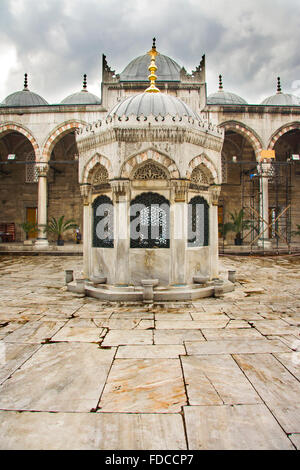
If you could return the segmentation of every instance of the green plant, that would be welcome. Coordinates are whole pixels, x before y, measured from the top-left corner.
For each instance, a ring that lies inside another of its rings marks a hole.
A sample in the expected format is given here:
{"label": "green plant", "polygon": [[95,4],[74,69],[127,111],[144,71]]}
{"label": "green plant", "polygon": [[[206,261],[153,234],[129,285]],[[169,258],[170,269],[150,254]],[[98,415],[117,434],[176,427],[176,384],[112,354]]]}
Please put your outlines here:
{"label": "green plant", "polygon": [[232,226],[231,222],[226,222],[225,224],[221,223],[219,225],[219,230],[222,238],[225,240],[226,238],[227,233],[231,231],[231,226]]}
{"label": "green plant", "polygon": [[234,213],[230,213],[230,215],[231,221],[224,224],[224,226],[226,225],[227,234],[230,230],[236,234],[236,238],[242,238],[241,234],[243,230],[248,229],[250,228],[251,224],[250,220],[245,220],[244,217],[244,211],[242,208],[239,212],[235,211]]}
{"label": "green plant", "polygon": [[50,221],[47,224],[43,230],[54,234],[58,237],[57,238],[58,243],[62,238],[63,233],[71,229],[79,227],[78,226],[75,221],[75,220],[71,219],[66,221],[64,221],[64,216],[62,216],[58,219],[54,218],[56,217],[51,217]]}
{"label": "green plant", "polygon": [[300,236],[300,224],[296,224],[297,228],[297,230],[292,232],[292,235],[295,236]]}
{"label": "green plant", "polygon": [[28,236],[31,232],[35,232],[36,231],[38,226],[37,223],[25,222],[21,224],[19,224],[22,229],[25,233],[26,234],[26,238],[28,238]]}

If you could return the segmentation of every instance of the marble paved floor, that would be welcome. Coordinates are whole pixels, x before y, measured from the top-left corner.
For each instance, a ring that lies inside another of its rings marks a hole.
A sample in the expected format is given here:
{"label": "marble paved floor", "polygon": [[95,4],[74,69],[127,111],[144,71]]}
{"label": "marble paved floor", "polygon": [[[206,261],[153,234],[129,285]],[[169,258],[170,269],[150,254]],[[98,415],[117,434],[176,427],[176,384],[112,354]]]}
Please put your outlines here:
{"label": "marble paved floor", "polygon": [[0,261],[0,449],[145,449],[149,450],[220,449],[300,449],[300,257],[221,257],[221,275],[234,268],[237,272],[236,290],[217,299],[204,299],[193,303],[139,304],[104,303],[67,292],[64,283],[64,270],[72,269],[80,276],[82,257],[17,257],[1,256]]}

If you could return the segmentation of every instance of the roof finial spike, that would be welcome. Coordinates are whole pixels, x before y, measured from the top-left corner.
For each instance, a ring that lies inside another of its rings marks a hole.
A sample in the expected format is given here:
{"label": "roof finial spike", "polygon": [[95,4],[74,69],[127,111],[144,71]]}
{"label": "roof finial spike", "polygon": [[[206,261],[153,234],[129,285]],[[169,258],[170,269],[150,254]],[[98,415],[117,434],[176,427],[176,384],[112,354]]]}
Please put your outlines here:
{"label": "roof finial spike", "polygon": [[83,76],[83,90],[81,91],[87,91],[87,76],[85,73]]}
{"label": "roof finial spike", "polygon": [[24,75],[24,90],[28,90],[28,78],[27,80],[28,75],[26,72]]}
{"label": "roof finial spike", "polygon": [[223,91],[223,87],[222,76],[220,73],[219,78],[219,91]]}
{"label": "roof finial spike", "polygon": [[281,81],[280,77],[277,77],[277,92],[278,94],[282,92],[281,87]]}
{"label": "roof finial spike", "polygon": [[155,59],[158,54],[156,50],[156,38],[153,38],[153,42],[152,49],[147,53],[149,54],[151,58],[151,62],[148,68],[150,72],[150,74],[148,77],[150,82],[150,86],[145,90],[145,92],[154,93],[160,92],[160,91],[156,86],[155,82],[157,78],[155,74],[157,67],[155,63]]}

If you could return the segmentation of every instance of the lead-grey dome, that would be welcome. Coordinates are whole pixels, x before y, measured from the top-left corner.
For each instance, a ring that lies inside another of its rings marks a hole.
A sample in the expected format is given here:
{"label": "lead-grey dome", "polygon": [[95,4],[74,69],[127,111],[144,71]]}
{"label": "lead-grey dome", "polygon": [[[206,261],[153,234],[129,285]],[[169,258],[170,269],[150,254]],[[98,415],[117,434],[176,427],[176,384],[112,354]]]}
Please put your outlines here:
{"label": "lead-grey dome", "polygon": [[[128,64],[120,75],[120,82],[126,82],[131,81],[135,82],[144,81],[142,82],[148,81],[149,72],[150,58],[149,54],[145,54],[134,59]],[[156,57],[157,75],[157,81],[180,81],[180,72],[181,68],[178,63],[169,57],[159,53]]]}
{"label": "lead-grey dome", "polygon": [[277,77],[277,92],[276,94],[269,97],[262,101],[261,105],[265,105],[286,106],[298,106],[300,105],[300,101],[299,97],[295,96],[296,95],[282,93],[281,86],[281,81],[280,77]]}
{"label": "lead-grey dome", "polygon": [[199,120],[199,117],[181,100],[173,96],[162,93],[149,93],[145,92],[137,95],[131,96],[119,103],[110,111],[109,116],[128,117],[132,115],[136,116],[140,116],[142,115],[146,117],[151,115],[156,116],[177,116],[181,117],[186,116]]}
{"label": "lead-grey dome", "polygon": [[61,104],[70,105],[84,105],[101,104],[101,102],[100,98],[93,94],[87,91],[87,76],[85,73],[83,76],[83,89],[79,92],[77,92],[68,96],[63,100],[62,99]]}
{"label": "lead-grey dome", "polygon": [[207,104],[216,105],[228,105],[226,104],[235,105],[244,105],[248,103],[242,98],[234,93],[222,91],[218,91],[218,92],[212,94],[208,96],[207,100]]}
{"label": "lead-grey dome", "polygon": [[300,105],[300,100],[297,96],[290,94],[281,93],[277,93],[277,94],[271,96],[262,101],[261,105],[268,105],[287,106],[295,106]]}
{"label": "lead-grey dome", "polygon": [[62,99],[61,104],[74,105],[82,105],[97,104],[101,104],[101,102],[100,98],[93,94],[85,90],[82,90],[82,91],[72,94],[67,97],[63,100]]}
{"label": "lead-grey dome", "polygon": [[5,98],[1,104],[1,106],[20,106],[18,107],[35,106],[48,105],[47,101],[39,95],[33,92],[31,92],[28,88],[14,93],[13,93]]}

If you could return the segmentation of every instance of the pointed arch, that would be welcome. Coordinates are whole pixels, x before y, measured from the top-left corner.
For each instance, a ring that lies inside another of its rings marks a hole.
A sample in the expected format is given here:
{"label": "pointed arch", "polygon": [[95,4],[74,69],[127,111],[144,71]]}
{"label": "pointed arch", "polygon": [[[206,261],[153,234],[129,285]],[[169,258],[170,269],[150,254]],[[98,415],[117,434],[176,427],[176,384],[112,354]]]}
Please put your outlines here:
{"label": "pointed arch", "polygon": [[203,154],[200,155],[195,157],[190,161],[187,172],[187,179],[191,180],[191,178],[193,171],[197,167],[201,165],[209,178],[210,179],[216,184],[220,184],[220,176],[216,167],[214,164],[207,155]]}
{"label": "pointed arch", "polygon": [[152,161],[156,163],[160,166],[165,168],[168,172],[170,174],[170,178],[180,178],[180,174],[176,164],[172,159],[164,155],[157,151],[153,150],[149,150],[136,155],[131,157],[122,165],[120,173],[120,178],[129,178],[132,173],[134,169],[148,161]]}
{"label": "pointed arch", "polygon": [[255,131],[249,127],[242,123],[237,121],[228,121],[221,123],[218,127],[222,127],[225,131],[230,130],[231,130],[245,137],[251,144],[255,153],[257,159],[259,158],[260,152],[261,152],[263,148],[263,144],[261,139]]}
{"label": "pointed arch", "polygon": [[293,130],[300,130],[300,123],[299,121],[295,121],[284,125],[275,131],[271,137],[269,143],[268,149],[273,150],[274,150],[276,144],[279,139],[285,134]]}
{"label": "pointed arch", "polygon": [[82,171],[82,178],[80,178],[80,182],[84,184],[89,183],[91,182],[93,171],[96,166],[101,165],[107,170],[108,175],[108,179],[112,179],[112,167],[110,162],[107,157],[104,156],[97,153],[95,155],[91,157],[85,165]]}
{"label": "pointed arch", "polygon": [[1,139],[1,134],[5,135],[11,132],[17,132],[21,134],[29,140],[34,150],[36,160],[37,159],[38,159],[40,155],[40,148],[36,140],[30,131],[25,127],[19,124],[13,123],[14,122],[10,122],[6,123],[0,124],[0,137]]}
{"label": "pointed arch", "polygon": [[78,120],[69,120],[71,121],[66,121],[58,126],[50,132],[45,140],[42,153],[43,161],[49,161],[51,156],[52,151],[56,143],[66,134],[78,128],[83,125],[88,125],[86,122]]}

